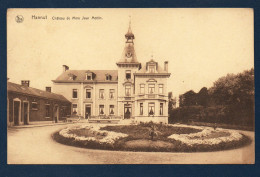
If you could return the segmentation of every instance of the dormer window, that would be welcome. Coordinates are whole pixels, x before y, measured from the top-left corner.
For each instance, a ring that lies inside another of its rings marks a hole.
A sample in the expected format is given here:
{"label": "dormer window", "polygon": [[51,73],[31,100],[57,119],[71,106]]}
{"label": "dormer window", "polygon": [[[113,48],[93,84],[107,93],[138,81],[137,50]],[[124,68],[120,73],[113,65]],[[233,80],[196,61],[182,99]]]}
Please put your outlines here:
{"label": "dormer window", "polygon": [[69,80],[75,80],[76,78],[76,76],[75,75],[70,73],[71,74],[67,74],[69,75]]}
{"label": "dormer window", "polygon": [[88,80],[92,80],[92,73],[87,73],[86,76],[87,81]]}
{"label": "dormer window", "polygon": [[108,80],[112,80],[112,76],[108,74],[106,74],[106,78],[107,82]]}
{"label": "dormer window", "polygon": [[150,65],[149,67],[149,71],[150,73],[154,73],[155,71],[155,65]]}

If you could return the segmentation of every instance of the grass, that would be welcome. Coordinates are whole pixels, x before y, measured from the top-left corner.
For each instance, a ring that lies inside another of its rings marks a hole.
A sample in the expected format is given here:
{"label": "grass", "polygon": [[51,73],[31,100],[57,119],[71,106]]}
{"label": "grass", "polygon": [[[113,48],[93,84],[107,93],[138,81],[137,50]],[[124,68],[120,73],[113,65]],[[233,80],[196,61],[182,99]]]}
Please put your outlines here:
{"label": "grass", "polygon": [[[229,129],[240,130],[250,131],[254,131],[254,126],[247,126],[237,125],[233,125],[221,123],[217,123],[216,126],[219,128]],[[192,125],[197,126],[203,126],[214,127],[215,125],[215,123],[202,122],[198,122],[192,121],[194,122],[185,122],[184,124]]]}
{"label": "grass", "polygon": [[[151,124],[140,124],[138,125],[130,125],[110,126],[102,127],[101,130],[105,130],[128,134],[128,137],[118,139],[114,144],[101,144],[95,141],[76,141],[72,138],[66,138],[62,136],[57,132],[53,134],[53,137],[57,142],[68,145],[86,148],[97,149],[115,150],[126,151],[136,151],[159,152],[206,152],[233,149],[244,146],[251,143],[251,139],[244,135],[241,140],[226,143],[222,143],[215,145],[196,144],[192,146],[189,146],[179,141],[172,139],[166,138],[172,134],[184,134],[195,133],[201,131],[197,129],[185,127],[175,127],[159,124],[154,124],[156,130],[160,132],[156,138],[155,136],[155,141],[150,140],[149,132],[151,129]],[[80,136],[90,136],[92,137],[103,138],[104,134],[98,134],[98,132],[92,132],[86,129],[77,129],[75,130],[71,130],[71,133],[76,134]],[[210,135],[203,138],[212,138],[224,136],[228,136],[228,133],[224,132],[215,132]],[[171,146],[168,144],[172,144]]]}
{"label": "grass", "polygon": [[[138,125],[130,125],[114,126],[110,126],[102,127],[100,130],[114,131],[115,132],[127,134],[129,135],[128,138],[130,137],[130,139],[148,139],[150,138],[149,134],[151,127],[151,125],[147,124],[140,124]],[[184,127],[177,127],[169,126],[158,124],[154,124],[155,127],[158,132],[158,137],[154,137],[158,140],[166,140],[168,136],[172,135],[173,134],[187,134],[200,132],[201,130],[196,129],[192,128]]]}

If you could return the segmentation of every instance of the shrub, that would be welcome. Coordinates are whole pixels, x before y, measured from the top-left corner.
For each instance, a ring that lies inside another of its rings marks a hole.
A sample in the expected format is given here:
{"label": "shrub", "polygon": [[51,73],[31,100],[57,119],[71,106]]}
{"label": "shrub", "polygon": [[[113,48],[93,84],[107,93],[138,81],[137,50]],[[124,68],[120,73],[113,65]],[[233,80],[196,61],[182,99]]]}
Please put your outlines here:
{"label": "shrub", "polygon": [[171,110],[170,113],[169,119],[169,123],[174,123],[178,122],[185,123],[198,122],[219,123],[220,123],[245,126],[253,127],[254,123],[254,112],[252,109],[251,111],[247,108],[241,107],[240,107],[239,111],[237,105],[224,105],[220,106],[213,106],[209,107],[197,106],[187,106]]}

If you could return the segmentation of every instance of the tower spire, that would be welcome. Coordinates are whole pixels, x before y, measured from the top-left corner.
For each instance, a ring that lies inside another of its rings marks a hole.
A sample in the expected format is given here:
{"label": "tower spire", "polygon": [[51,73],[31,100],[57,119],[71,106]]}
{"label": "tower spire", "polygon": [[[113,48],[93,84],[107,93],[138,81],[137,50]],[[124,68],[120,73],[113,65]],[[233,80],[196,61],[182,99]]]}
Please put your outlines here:
{"label": "tower spire", "polygon": [[128,32],[132,33],[131,28],[131,15],[129,15],[129,27]]}
{"label": "tower spire", "polygon": [[133,43],[133,39],[135,39],[133,32],[132,34],[131,25],[131,16],[129,16],[129,26],[128,31],[125,35],[125,38],[128,40],[125,42],[129,42]]}
{"label": "tower spire", "polygon": [[123,63],[126,64],[134,64],[136,66],[141,67],[141,63],[138,62],[137,59],[134,47],[134,41],[135,37],[133,33],[132,34],[131,25],[131,16],[129,16],[129,25],[127,33],[125,35],[126,40],[125,45],[125,47],[123,51],[122,56],[120,60],[117,64]]}

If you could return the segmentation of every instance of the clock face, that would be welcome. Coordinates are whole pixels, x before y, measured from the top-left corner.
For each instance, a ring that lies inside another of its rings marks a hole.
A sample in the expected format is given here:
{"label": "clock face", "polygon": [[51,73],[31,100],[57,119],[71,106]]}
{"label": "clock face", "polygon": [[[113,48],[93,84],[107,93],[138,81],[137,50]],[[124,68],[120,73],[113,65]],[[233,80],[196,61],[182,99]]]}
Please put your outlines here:
{"label": "clock face", "polygon": [[132,55],[129,51],[127,54],[126,52],[126,57],[130,58]]}

